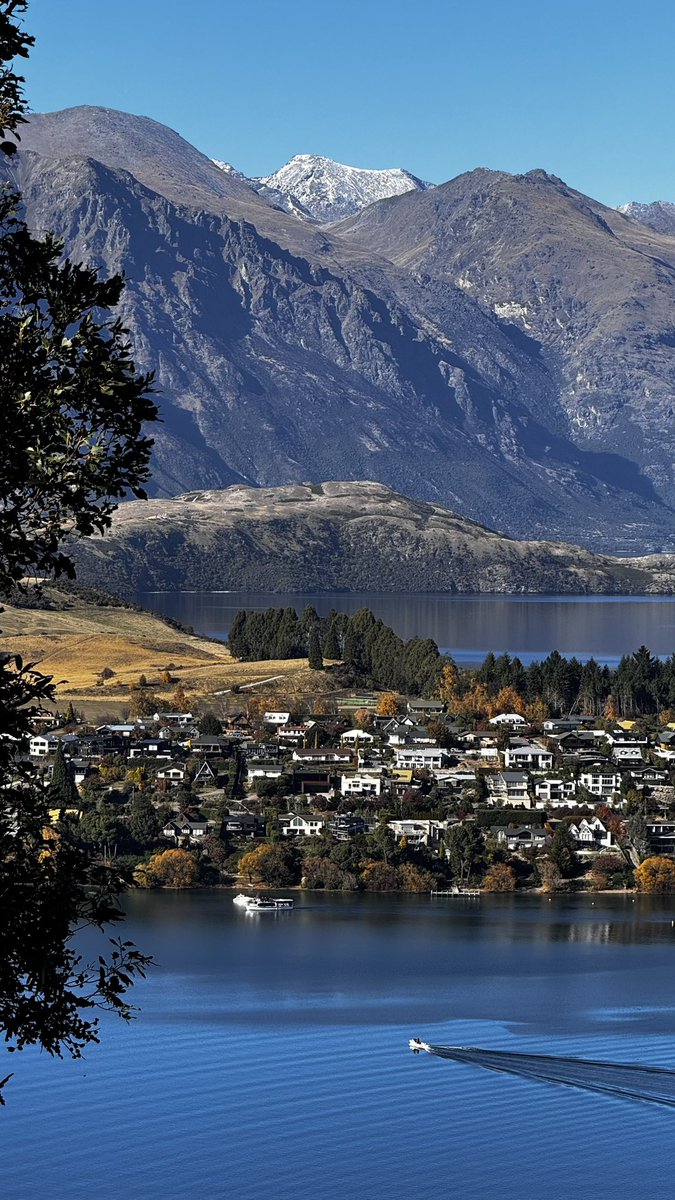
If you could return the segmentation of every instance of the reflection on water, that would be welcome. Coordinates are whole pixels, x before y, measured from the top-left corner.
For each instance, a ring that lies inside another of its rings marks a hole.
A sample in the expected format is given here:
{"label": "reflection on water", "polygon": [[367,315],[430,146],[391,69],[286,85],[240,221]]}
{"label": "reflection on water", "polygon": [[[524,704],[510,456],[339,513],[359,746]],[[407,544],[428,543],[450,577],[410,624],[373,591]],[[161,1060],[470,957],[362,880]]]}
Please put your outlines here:
{"label": "reflection on water", "polygon": [[488,652],[517,654],[526,664],[555,650],[584,659],[593,656],[603,663],[616,664],[621,656],[645,644],[654,653],[665,657],[675,650],[675,598],[664,597],[463,596],[435,594],[321,593],[301,594],[172,592],[152,593],[137,593],[136,601],[164,615],[172,616],[210,636],[226,638],[234,614],[241,608],[258,609],[291,605],[300,612],[309,603],[323,616],[333,608],[350,613],[365,605],[406,640],[412,636],[430,637],[462,663],[481,661]]}
{"label": "reflection on water", "polygon": [[[532,1056],[675,1067],[675,967],[670,898],[617,896],[485,896],[479,901],[423,896],[296,893],[296,908],[286,921],[250,921],[233,905],[231,892],[131,893],[125,932],[158,963],[136,990],[139,1018],[129,1028],[105,1019],[102,1044],[79,1063],[53,1061],[27,1051],[6,1067],[16,1072],[1,1119],[4,1129],[2,1193],[9,1200],[119,1200],[120,1194],[175,1200],[204,1196],[217,1200],[353,1200],[438,1200],[449,1195],[474,1200],[533,1200],[548,1196],[590,1200],[619,1200],[632,1193],[639,1163],[639,1194],[654,1200],[672,1199],[672,1113],[656,1104],[632,1105],[617,1097],[622,1080],[594,1081],[600,1089],[546,1087],[534,1073]],[[469,1045],[518,1057],[517,1074],[478,1070],[473,1064],[410,1055],[407,1041],[415,1035],[436,1046]],[[97,951],[90,931],[80,947],[89,958]]]}

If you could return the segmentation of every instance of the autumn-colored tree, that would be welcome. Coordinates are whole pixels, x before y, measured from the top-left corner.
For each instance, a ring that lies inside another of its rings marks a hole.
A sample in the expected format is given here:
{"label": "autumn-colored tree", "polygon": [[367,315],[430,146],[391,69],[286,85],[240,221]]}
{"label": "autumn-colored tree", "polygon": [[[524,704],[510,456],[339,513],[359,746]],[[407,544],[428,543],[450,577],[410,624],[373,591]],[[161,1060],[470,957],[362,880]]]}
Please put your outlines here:
{"label": "autumn-colored tree", "polygon": [[151,886],[157,886],[180,889],[192,887],[197,880],[199,873],[198,865],[194,855],[183,849],[168,849],[151,857],[147,867],[147,875]]}
{"label": "autumn-colored tree", "polygon": [[250,882],[258,882],[275,886],[281,886],[293,884],[297,881],[297,873],[290,848],[285,847],[279,844],[266,844],[244,854],[239,862],[239,872]]}
{"label": "autumn-colored tree", "polygon": [[363,708],[358,708],[354,714],[354,723],[356,727],[363,730],[367,730],[371,728],[373,724],[373,714],[369,709]]}
{"label": "autumn-colored tree", "polygon": [[515,890],[517,883],[515,872],[509,865],[502,863],[494,863],[489,869],[486,874],[483,881],[483,889],[489,892],[511,892]]}
{"label": "autumn-colored tree", "polygon": [[613,696],[610,694],[608,697],[604,707],[604,717],[609,722],[615,722],[618,718],[618,710]]}
{"label": "autumn-colored tree", "polygon": [[172,704],[176,712],[182,712],[186,710],[187,706],[187,698],[183,686],[179,683],[172,696]]}
{"label": "autumn-colored tree", "polygon": [[173,677],[170,670],[166,669],[162,671],[160,678],[162,683],[166,685],[170,685],[173,681]]}
{"label": "autumn-colored tree", "polygon": [[542,892],[551,893],[557,891],[562,885],[562,876],[556,864],[546,858],[537,860],[537,866],[541,880]]}
{"label": "autumn-colored tree", "polygon": [[130,692],[129,709],[130,717],[135,718],[153,715],[160,707],[158,699],[156,695],[147,691],[148,690],[140,688],[132,688]]}
{"label": "autumn-colored tree", "polygon": [[502,688],[494,699],[490,702],[489,709],[489,715],[492,716],[502,713],[517,713],[522,716],[525,716],[525,701],[518,691],[513,686],[507,686]]}
{"label": "autumn-colored tree", "polygon": [[366,890],[371,891],[388,891],[401,890],[401,876],[397,868],[382,861],[368,862],[361,874],[361,880]]}
{"label": "autumn-colored tree", "polygon": [[675,859],[664,856],[657,855],[645,859],[635,870],[635,878],[640,890],[649,893],[671,893],[675,891]]}
{"label": "autumn-colored tree", "polygon": [[474,678],[467,693],[455,702],[454,708],[458,713],[477,720],[485,717],[491,710],[491,701],[487,686]]}
{"label": "autumn-colored tree", "polygon": [[658,714],[658,720],[660,725],[665,726],[669,725],[675,722],[675,710],[671,708],[662,709]]}
{"label": "autumn-colored tree", "polygon": [[402,890],[409,892],[422,893],[431,891],[434,885],[434,878],[431,872],[424,868],[411,863],[404,863],[398,867],[399,885]]}
{"label": "autumn-colored tree", "polygon": [[401,702],[399,696],[393,692],[384,692],[379,697],[376,710],[376,715],[384,717],[392,717],[397,715],[400,711]]}
{"label": "autumn-colored tree", "polygon": [[437,691],[439,699],[452,711],[457,707],[458,703],[459,681],[459,672],[454,662],[448,662],[442,669]]}
{"label": "autumn-colored tree", "polygon": [[541,696],[537,696],[534,701],[526,705],[524,714],[527,720],[535,725],[540,725],[547,720],[550,714],[549,707]]}

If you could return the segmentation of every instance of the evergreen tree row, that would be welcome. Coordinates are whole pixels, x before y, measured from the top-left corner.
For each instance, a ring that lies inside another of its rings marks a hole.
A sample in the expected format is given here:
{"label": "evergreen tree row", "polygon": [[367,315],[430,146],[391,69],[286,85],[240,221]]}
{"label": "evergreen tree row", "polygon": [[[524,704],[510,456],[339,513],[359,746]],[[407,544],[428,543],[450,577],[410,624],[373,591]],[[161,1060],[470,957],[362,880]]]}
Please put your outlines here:
{"label": "evergreen tree row", "polygon": [[489,654],[472,677],[486,686],[489,694],[496,695],[503,687],[512,687],[530,704],[540,697],[554,710],[560,712],[576,711],[590,715],[600,715],[609,707],[619,717],[656,714],[662,710],[675,708],[675,654],[663,661],[653,656],[644,645],[633,654],[624,656],[616,668],[600,665],[592,658],[584,664],[574,657],[568,659],[555,651],[542,661],[534,662],[526,669],[517,657]]}
{"label": "evergreen tree row", "polygon": [[435,695],[444,661],[433,639],[414,638],[405,642],[367,608],[362,608],[351,616],[333,611],[321,619],[314,608],[307,607],[300,618],[292,607],[254,611],[241,610],[235,616],[229,633],[229,648],[237,659],[249,661],[307,657],[311,667],[322,668],[324,660],[341,660],[364,682],[409,694]]}

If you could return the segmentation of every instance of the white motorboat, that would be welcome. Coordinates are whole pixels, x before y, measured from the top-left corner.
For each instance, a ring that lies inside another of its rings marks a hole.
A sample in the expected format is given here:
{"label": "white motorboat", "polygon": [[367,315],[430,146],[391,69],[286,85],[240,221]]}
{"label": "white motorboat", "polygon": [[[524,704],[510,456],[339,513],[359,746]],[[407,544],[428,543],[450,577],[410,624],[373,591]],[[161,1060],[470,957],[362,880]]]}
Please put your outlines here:
{"label": "white motorboat", "polygon": [[293,899],[287,898],[255,897],[248,897],[245,906],[246,912],[275,912],[285,910],[287,911],[292,909],[294,905]]}

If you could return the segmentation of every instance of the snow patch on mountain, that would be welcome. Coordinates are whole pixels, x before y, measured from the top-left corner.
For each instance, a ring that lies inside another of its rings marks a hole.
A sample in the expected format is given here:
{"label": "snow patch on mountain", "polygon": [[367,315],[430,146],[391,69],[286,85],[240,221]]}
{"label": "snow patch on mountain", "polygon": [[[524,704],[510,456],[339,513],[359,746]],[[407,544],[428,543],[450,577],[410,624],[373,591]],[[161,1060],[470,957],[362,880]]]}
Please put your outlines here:
{"label": "snow patch on mountain", "polygon": [[618,210],[630,219],[648,226],[660,233],[675,235],[675,203],[664,201],[656,201],[648,204],[633,202],[618,206]]}

